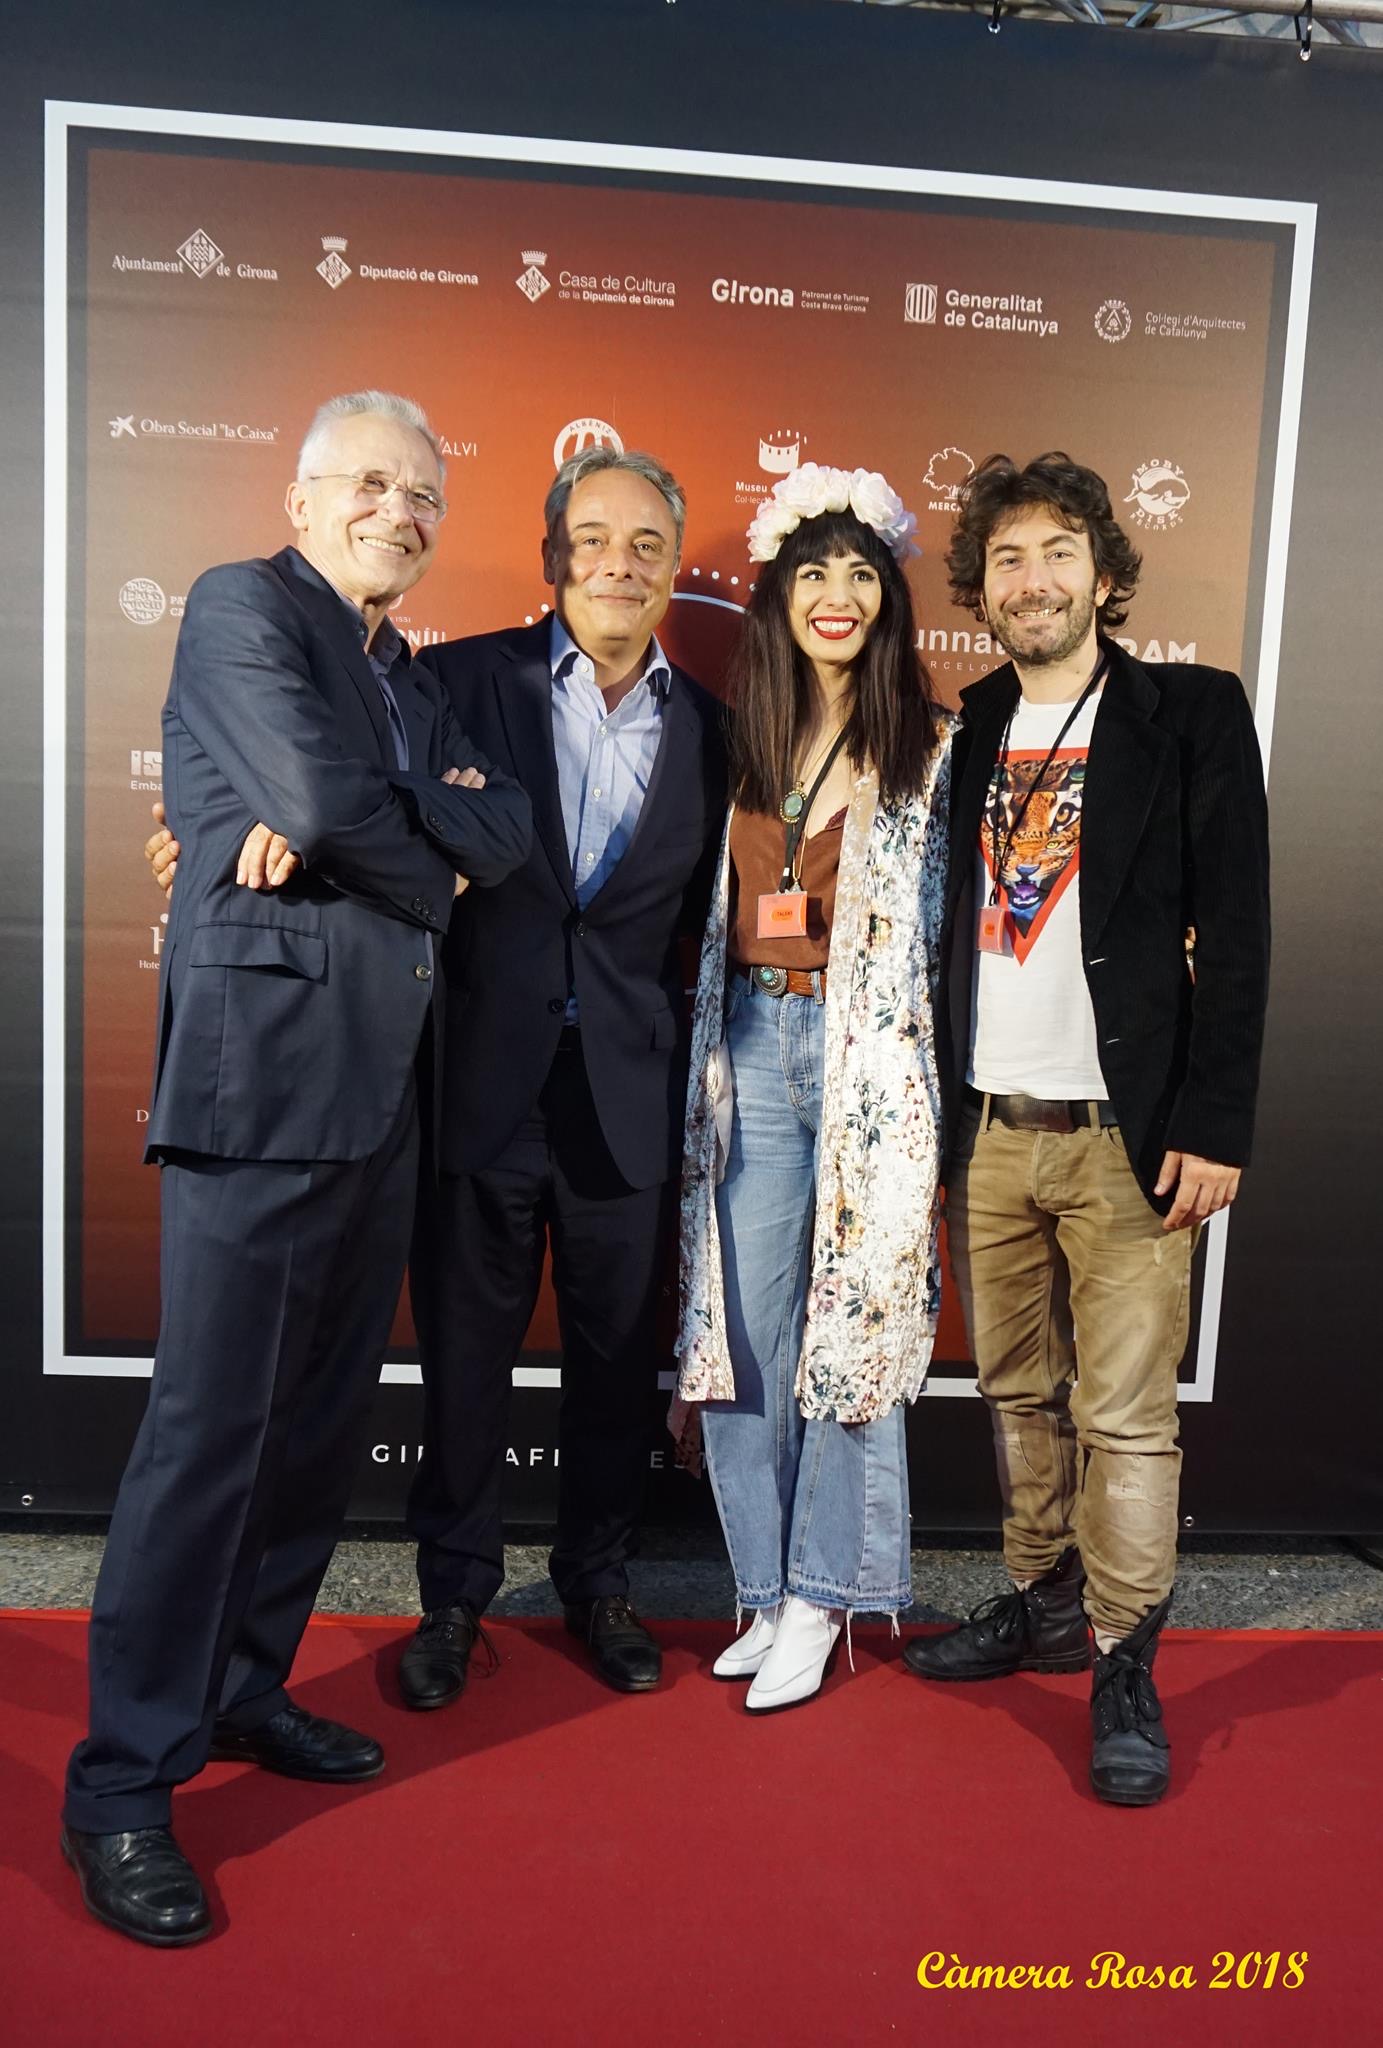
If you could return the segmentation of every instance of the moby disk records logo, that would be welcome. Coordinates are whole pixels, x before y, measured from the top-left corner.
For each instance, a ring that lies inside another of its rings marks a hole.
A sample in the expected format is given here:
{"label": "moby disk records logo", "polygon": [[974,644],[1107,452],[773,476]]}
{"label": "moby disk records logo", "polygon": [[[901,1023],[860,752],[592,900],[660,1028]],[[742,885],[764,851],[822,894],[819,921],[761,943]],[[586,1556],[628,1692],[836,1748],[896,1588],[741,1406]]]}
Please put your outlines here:
{"label": "moby disk records logo", "polygon": [[1131,481],[1132,489],[1123,504],[1135,507],[1131,515],[1131,522],[1146,530],[1159,531],[1181,524],[1191,492],[1182,468],[1162,458],[1153,458],[1134,471]]}

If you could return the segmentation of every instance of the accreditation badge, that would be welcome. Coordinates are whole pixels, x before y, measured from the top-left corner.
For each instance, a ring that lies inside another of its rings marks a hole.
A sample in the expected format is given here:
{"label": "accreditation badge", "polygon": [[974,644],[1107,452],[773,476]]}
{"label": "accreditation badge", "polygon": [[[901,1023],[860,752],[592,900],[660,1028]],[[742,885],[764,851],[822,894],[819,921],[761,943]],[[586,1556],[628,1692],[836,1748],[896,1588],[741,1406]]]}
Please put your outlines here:
{"label": "accreditation badge", "polygon": [[799,889],[761,894],[757,900],[757,936],[761,939],[785,938],[806,935],[808,897],[806,891]]}
{"label": "accreditation badge", "polygon": [[1007,927],[1007,912],[1002,904],[984,904],[980,910],[977,935],[977,949],[981,952],[1004,956],[1010,952]]}

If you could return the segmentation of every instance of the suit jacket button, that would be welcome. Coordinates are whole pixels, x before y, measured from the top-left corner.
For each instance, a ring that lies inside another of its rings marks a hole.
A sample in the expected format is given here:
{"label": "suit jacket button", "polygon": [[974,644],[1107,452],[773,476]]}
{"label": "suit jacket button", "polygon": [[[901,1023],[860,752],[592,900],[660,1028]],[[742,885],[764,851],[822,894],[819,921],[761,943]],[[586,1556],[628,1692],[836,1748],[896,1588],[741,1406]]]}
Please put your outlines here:
{"label": "suit jacket button", "polygon": [[414,969],[415,977],[422,982],[428,982],[432,977],[432,968],[419,962]]}
{"label": "suit jacket button", "polygon": [[440,833],[443,829],[441,822],[436,815],[432,813],[427,813],[427,822],[429,829]]}
{"label": "suit jacket button", "polygon": [[549,1013],[555,1015],[562,1013],[566,1008],[566,998],[556,997],[549,1000],[547,1006]]}
{"label": "suit jacket button", "polygon": [[578,938],[584,937],[586,932],[586,927],[584,921],[578,921],[574,927],[574,936]]}

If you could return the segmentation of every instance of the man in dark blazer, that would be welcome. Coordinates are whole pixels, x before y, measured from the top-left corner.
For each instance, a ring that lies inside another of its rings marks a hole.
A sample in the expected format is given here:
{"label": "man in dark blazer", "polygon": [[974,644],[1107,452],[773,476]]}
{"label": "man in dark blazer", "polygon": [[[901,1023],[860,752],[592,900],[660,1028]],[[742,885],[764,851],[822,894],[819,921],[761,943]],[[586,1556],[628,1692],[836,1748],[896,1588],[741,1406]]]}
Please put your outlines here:
{"label": "man in dark blazer", "polygon": [[558,1522],[550,1569],[570,1627],[612,1687],[641,1692],[658,1683],[660,1651],[629,1603],[626,1564],[634,1546],[653,1433],[655,1310],[669,1257],[668,1220],[681,1149],[687,1062],[679,936],[703,919],[726,796],[719,704],[663,655],[655,634],[669,602],[682,539],[684,500],[675,480],[651,457],[602,450],[568,461],[548,493],[543,561],[556,610],[532,626],[431,648],[425,657],[467,731],[532,797],[535,833],[530,859],[498,889],[460,902],[444,950],[448,997],[438,1195],[421,1207],[410,1274],[426,1391],[424,1450],[408,1513],[418,1543],[422,1622],[401,1663],[402,1695],[415,1708],[438,1708],[461,1694],[479,1619],[504,1580],[501,1497],[512,1380],[549,1246],[562,1344]]}
{"label": "man in dark blazer", "polygon": [[283,1687],[337,1535],[401,1283],[413,1209],[419,1138],[415,1070],[439,986],[433,958],[458,891],[498,884],[529,852],[531,807],[520,789],[472,749],[434,677],[412,669],[386,610],[429,566],[445,506],[438,444],[415,405],[369,391],[327,403],[312,424],[286,504],[299,542],[273,558],[213,568],[190,591],[163,715],[165,802],[181,850],[164,951],[148,1156],[162,1164],[162,1317],[149,1403],[119,1492],[93,1606],[90,1641],[91,1727],[69,1764],[62,1844],[94,1915],[153,1945],[182,1945],[210,1931],[205,1895],[169,1830],[171,1791],[214,1757],[248,1760],[290,1776],[339,1783],[373,1776],[385,1762],[377,1742],[293,1705]]}
{"label": "man in dark blazer", "polygon": [[1170,1756],[1151,1668],[1173,1589],[1178,1495],[1176,1372],[1187,1341],[1192,1256],[1201,1224],[1233,1201],[1250,1152],[1267,987],[1269,941],[1267,805],[1252,714],[1237,676],[1196,665],[1140,665],[1114,642],[1141,569],[1098,476],[1056,452],[1019,469],[1006,457],[990,457],[963,487],[949,559],[953,596],[983,619],[1012,661],[965,691],[954,776],[942,1073],[950,1078],[947,1213],[952,1261],[994,1430],[1012,1594],[987,1603],[961,1628],[908,1646],[909,1667],[930,1679],[979,1679],[1021,1670],[1079,1670],[1091,1663],[1086,1616],[1095,1630],[1091,1786],[1109,1803],[1149,1805],[1167,1788]]}

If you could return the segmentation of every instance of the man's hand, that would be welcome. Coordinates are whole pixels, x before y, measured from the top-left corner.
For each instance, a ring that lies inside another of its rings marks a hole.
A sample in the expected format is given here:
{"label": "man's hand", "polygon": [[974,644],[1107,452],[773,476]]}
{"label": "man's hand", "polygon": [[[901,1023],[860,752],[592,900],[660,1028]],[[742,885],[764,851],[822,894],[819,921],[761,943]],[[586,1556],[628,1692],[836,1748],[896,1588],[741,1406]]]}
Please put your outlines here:
{"label": "man's hand", "polygon": [[[473,789],[483,789],[485,785],[485,776],[472,766],[462,770],[453,766],[446,770],[441,779],[445,784]],[[466,876],[457,875],[454,890],[454,899],[463,894],[470,884]]]}
{"label": "man's hand", "polygon": [[300,868],[301,862],[284,837],[262,823],[257,823],[248,834],[241,848],[236,875],[236,884],[260,891],[279,888]]}
{"label": "man's hand", "polygon": [[150,864],[155,881],[166,894],[171,893],[178,857],[180,853],[180,845],[166,825],[165,807],[160,799],[152,805],[152,813],[158,828],[145,843],[144,856]]}
{"label": "man's hand", "polygon": [[1154,1192],[1161,1196],[1175,1185],[1177,1192],[1171,1209],[1164,1220],[1164,1232],[1203,1222],[1211,1215],[1229,1206],[1237,1195],[1242,1169],[1216,1163],[1192,1154],[1167,1151]]}

